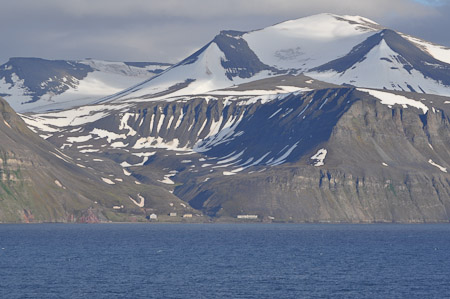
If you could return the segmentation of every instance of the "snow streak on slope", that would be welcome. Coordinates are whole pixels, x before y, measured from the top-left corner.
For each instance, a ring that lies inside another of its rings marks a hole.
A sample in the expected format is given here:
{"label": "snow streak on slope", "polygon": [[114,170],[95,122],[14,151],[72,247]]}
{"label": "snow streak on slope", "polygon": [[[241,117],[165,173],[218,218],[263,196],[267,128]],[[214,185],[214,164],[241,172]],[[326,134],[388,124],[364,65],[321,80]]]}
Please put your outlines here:
{"label": "snow streak on slope", "polygon": [[285,22],[260,30],[247,33],[243,37],[262,62],[280,69],[297,69],[303,71],[313,68],[345,55],[357,44],[363,41],[369,36],[378,30],[380,26],[374,22],[365,18],[345,16],[341,17],[330,14],[320,14],[312,16]]}

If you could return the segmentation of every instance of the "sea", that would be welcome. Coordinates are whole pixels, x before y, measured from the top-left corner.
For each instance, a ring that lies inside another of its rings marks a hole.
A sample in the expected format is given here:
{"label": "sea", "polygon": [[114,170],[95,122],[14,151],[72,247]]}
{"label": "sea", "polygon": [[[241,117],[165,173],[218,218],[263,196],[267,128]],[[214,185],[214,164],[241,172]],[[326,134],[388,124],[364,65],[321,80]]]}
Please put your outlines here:
{"label": "sea", "polygon": [[450,298],[450,224],[210,224],[4,224],[0,225],[0,298]]}

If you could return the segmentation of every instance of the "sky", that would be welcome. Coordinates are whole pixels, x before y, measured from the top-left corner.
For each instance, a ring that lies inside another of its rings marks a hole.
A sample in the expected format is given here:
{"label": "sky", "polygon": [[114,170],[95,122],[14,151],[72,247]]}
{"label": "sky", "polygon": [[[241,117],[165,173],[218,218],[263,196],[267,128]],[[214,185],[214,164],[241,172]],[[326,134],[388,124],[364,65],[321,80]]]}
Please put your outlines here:
{"label": "sky", "polygon": [[12,1],[0,0],[0,38],[1,42],[0,64],[4,63],[11,57],[39,57],[49,59],[78,59],[91,58],[118,61],[151,61],[175,63],[186,57],[210,41],[222,30],[232,30],[247,31],[263,28],[284,21],[325,12],[343,15],[360,15],[371,19],[386,27],[416,36],[426,40],[450,47],[450,35],[447,30],[450,26],[450,0],[125,0],[18,0]]}

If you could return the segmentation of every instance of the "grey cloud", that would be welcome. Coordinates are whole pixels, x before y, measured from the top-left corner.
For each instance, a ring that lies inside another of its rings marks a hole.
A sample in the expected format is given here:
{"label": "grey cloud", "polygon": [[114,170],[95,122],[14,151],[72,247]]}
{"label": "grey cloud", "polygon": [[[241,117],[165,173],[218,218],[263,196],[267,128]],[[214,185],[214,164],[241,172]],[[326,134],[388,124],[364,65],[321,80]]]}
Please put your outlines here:
{"label": "grey cloud", "polygon": [[134,16],[169,16],[208,19],[226,15],[242,16],[261,15],[283,15],[295,13],[299,14],[325,12],[338,12],[343,13],[356,12],[374,15],[382,15],[388,11],[409,16],[426,14],[429,8],[411,0],[331,0],[300,1],[284,0],[163,0],[132,0],[122,1],[100,0],[68,0],[64,1],[54,0],[17,0],[5,7],[4,11],[12,10],[21,11],[24,7],[43,14],[47,11],[76,17],[97,16],[123,17],[130,18]]}
{"label": "grey cloud", "polygon": [[12,56],[34,56],[47,58],[78,59],[89,57],[112,60],[163,61],[176,62],[211,40],[221,29],[249,30],[261,28],[286,20],[323,12],[363,15],[389,27],[439,43],[450,45],[450,40],[445,33],[435,28],[449,28],[448,14],[449,6],[439,7],[427,6],[412,0],[326,0],[304,1],[282,0],[173,0],[156,1],[140,0],[117,1],[109,0],[39,0],[18,0],[3,4],[0,13],[4,26],[0,26],[0,37],[2,41],[1,62],[5,61]]}

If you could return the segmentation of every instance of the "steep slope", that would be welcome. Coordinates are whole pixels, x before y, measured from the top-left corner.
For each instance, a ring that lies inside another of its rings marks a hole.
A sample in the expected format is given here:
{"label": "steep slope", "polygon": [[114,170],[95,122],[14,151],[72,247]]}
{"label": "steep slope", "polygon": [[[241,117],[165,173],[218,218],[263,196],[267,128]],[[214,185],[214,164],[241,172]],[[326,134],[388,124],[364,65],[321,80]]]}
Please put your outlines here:
{"label": "steep slope", "polygon": [[0,66],[0,96],[4,97],[14,109],[20,112],[27,111],[41,111],[71,107],[92,102],[97,99],[116,92],[136,84],[161,72],[171,65],[160,63],[130,62],[113,62],[94,60],[90,59],[81,61],[59,60],[47,60],[36,58],[11,58],[8,62]]}
{"label": "steep slope", "polygon": [[172,206],[180,201],[165,190],[153,185],[143,185],[135,179],[130,178],[116,165],[107,159],[97,160],[96,164],[102,164],[95,171],[89,164],[92,160],[88,162],[85,154],[73,155],[69,156],[32,132],[4,100],[0,98],[0,222],[70,222],[74,221],[85,222],[95,222],[111,220],[130,220],[130,217],[144,218],[149,211],[165,214],[171,211],[193,211],[180,205]]}

